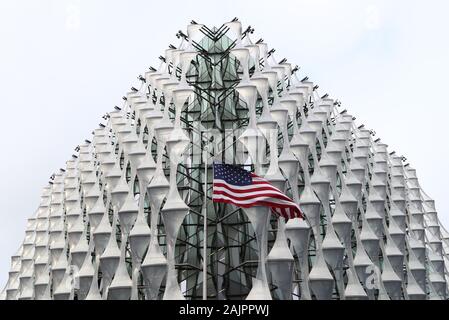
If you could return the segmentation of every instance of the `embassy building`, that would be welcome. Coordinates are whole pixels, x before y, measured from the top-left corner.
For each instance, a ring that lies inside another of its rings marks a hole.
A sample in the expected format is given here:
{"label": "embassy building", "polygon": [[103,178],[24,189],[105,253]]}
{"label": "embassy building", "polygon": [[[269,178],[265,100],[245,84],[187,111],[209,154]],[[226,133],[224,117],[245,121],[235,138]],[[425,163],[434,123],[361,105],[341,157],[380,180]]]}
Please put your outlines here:
{"label": "embassy building", "polygon": [[[179,44],[166,49],[157,69],[152,67],[140,76],[141,88],[132,88],[123,98],[123,105],[107,113],[91,139],[80,145],[65,167],[54,174],[42,191],[41,201],[36,212],[28,221],[23,242],[11,261],[9,279],[1,294],[1,299],[131,299],[135,300],[262,299],[308,300],[313,299],[448,299],[449,234],[440,223],[433,201],[421,187],[416,172],[402,156],[388,150],[388,146],[369,129],[355,123],[355,118],[335,99],[318,93],[319,88],[286,59],[276,61],[273,50],[263,40],[253,41],[251,27],[243,28],[238,19],[218,27],[210,28],[192,21],[185,32],[178,31]],[[271,214],[268,207],[242,208],[212,201],[213,180],[212,165],[214,161],[240,166],[264,177],[299,205],[306,219],[285,219]]]}

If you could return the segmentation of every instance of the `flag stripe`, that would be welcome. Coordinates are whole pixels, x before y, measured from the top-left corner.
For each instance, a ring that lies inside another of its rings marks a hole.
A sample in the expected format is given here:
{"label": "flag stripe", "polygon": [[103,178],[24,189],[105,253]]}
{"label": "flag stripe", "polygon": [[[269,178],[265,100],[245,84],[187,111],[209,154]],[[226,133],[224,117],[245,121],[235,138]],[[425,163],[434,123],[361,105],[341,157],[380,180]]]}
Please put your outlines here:
{"label": "flag stripe", "polygon": [[[271,204],[268,202],[257,202],[257,203],[250,205],[238,205],[238,207],[244,208],[248,208],[256,206],[263,206],[268,207],[271,209],[272,213],[278,216],[281,216],[287,219],[294,218],[298,218],[297,212],[291,209],[287,209],[289,213],[287,214],[282,214],[281,209],[275,207]],[[237,206],[233,201],[227,200],[218,200],[214,202],[232,204]]]}
{"label": "flag stripe", "polygon": [[282,212],[281,208],[282,209],[292,209],[291,205],[285,204],[274,203],[270,201],[265,201],[261,200],[253,202],[247,203],[241,202],[237,202],[225,196],[216,196],[218,197],[213,197],[214,202],[222,202],[231,203],[237,206],[246,208],[260,205],[263,206],[274,207],[276,212],[278,210]]}
{"label": "flag stripe", "polygon": [[277,199],[270,196],[246,197],[235,197],[226,193],[227,192],[218,191],[220,192],[214,192],[213,198],[221,197],[225,197],[237,203],[249,203],[257,201],[261,201],[268,200],[276,204],[289,206],[290,207],[294,207],[299,209],[299,205],[293,204],[289,201],[286,201],[282,199]]}
{"label": "flag stripe", "polygon": [[238,186],[230,184],[228,184],[225,180],[219,179],[214,179],[213,182],[214,184],[219,183],[227,185],[229,187],[241,190],[245,190],[257,188],[269,188],[273,190],[276,190],[280,192],[280,190],[272,185],[271,184],[267,184],[267,181],[265,181],[255,182],[250,185],[242,186]]}
{"label": "flag stripe", "polygon": [[254,195],[261,194],[270,194],[274,196],[278,196],[283,199],[291,202],[290,198],[283,194],[277,190],[269,187],[265,187],[252,189],[242,190],[227,186],[226,184],[220,183],[214,183],[214,190],[220,191],[221,190],[226,190],[231,192],[236,195],[249,195],[256,194]]}

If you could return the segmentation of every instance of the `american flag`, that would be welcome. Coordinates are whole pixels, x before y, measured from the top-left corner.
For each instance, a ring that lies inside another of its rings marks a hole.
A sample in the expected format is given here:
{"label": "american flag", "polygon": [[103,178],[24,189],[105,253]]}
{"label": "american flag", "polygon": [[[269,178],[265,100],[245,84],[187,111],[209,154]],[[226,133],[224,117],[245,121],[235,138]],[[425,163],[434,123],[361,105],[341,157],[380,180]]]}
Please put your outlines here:
{"label": "american flag", "polygon": [[287,219],[296,218],[304,218],[298,204],[291,199],[267,181],[267,180],[239,167],[233,165],[214,163],[213,196],[212,198],[214,202],[231,203],[238,207],[248,208],[255,206],[266,206],[270,207],[273,213]]}

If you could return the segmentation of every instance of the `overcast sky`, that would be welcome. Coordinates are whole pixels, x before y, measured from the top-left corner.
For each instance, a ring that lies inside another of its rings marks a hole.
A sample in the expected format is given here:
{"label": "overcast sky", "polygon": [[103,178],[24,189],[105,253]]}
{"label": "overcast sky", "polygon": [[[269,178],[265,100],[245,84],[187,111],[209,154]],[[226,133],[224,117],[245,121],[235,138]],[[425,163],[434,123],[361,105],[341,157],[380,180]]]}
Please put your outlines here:
{"label": "overcast sky", "polygon": [[239,18],[245,28],[248,24],[255,28],[254,41],[261,37],[276,50],[276,60],[285,58],[301,67],[300,76],[308,76],[320,86],[321,91],[339,99],[359,123],[375,130],[378,136],[393,150],[405,156],[417,172],[422,187],[434,199],[442,222],[449,226],[449,205],[446,185],[449,180],[449,171],[446,167],[448,156],[448,101],[446,97],[449,69],[448,17],[449,2],[444,0],[410,1],[403,0],[387,1],[334,0],[254,1],[184,1],[40,0],[0,0],[0,107],[1,113],[0,138],[0,291],[6,281],[12,256],[23,240],[26,219],[33,215],[39,203],[41,190],[52,173],[63,167],[80,142],[91,137],[91,131],[102,121],[101,116],[121,102],[121,97],[131,86],[138,84],[136,77],[150,66],[159,66],[158,58],[170,43],[179,44],[175,34],[192,20],[217,27],[235,17]]}

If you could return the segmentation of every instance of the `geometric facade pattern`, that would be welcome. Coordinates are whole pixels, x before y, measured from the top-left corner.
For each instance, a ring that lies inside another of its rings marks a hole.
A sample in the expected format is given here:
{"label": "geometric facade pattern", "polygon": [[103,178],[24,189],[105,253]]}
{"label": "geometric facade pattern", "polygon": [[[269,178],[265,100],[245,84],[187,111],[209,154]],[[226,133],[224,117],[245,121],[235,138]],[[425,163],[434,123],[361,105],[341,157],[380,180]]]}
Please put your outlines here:
{"label": "geometric facade pattern", "polygon": [[[77,152],[44,188],[36,214],[28,220],[23,243],[12,258],[8,281],[0,297],[6,299],[203,299],[332,299],[448,299],[449,234],[440,223],[433,201],[420,186],[415,170],[369,130],[354,123],[355,118],[327,95],[318,96],[318,87],[306,78],[299,80],[297,68],[285,60],[275,61],[273,51],[261,40],[254,42],[250,39],[253,28],[243,30],[240,22],[236,18],[216,29],[192,22],[185,32],[178,32],[179,44],[166,50],[158,69],[152,68],[140,77],[142,86],[127,93],[121,106],[104,116],[105,122],[93,131],[93,138],[76,148]],[[239,165],[264,177],[282,190],[302,207],[306,220],[276,218],[264,207],[241,209],[232,205],[212,202],[212,160]]]}

